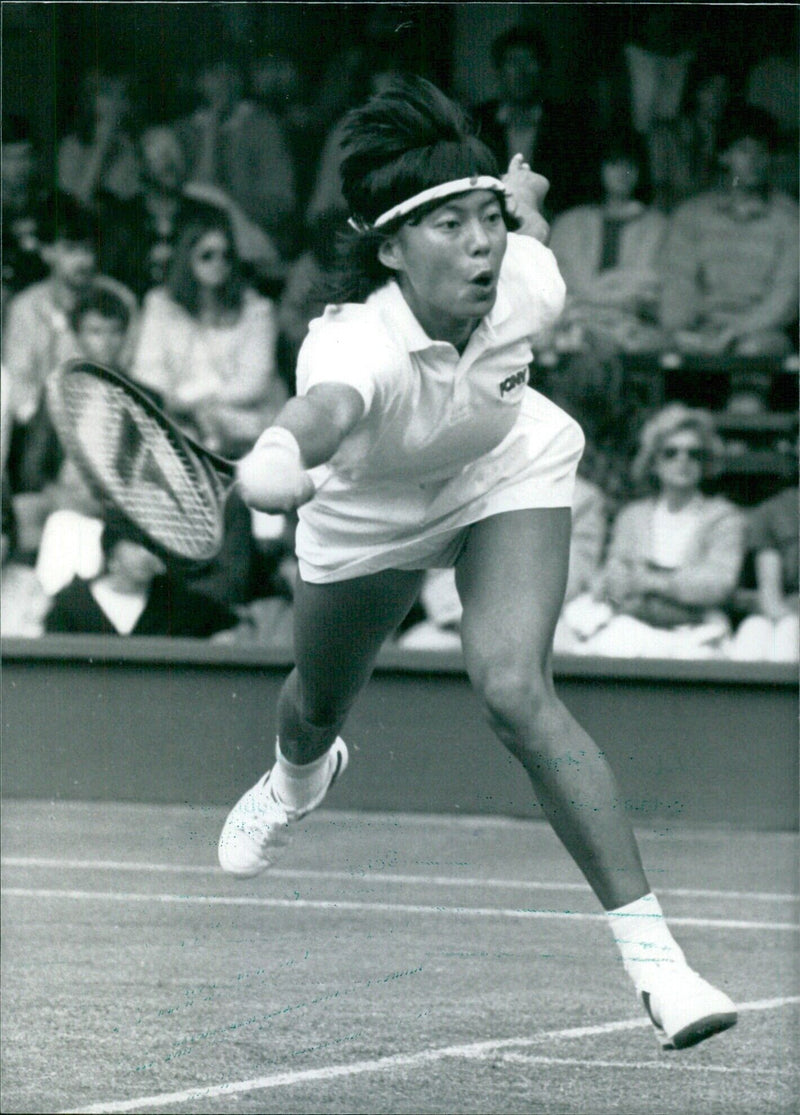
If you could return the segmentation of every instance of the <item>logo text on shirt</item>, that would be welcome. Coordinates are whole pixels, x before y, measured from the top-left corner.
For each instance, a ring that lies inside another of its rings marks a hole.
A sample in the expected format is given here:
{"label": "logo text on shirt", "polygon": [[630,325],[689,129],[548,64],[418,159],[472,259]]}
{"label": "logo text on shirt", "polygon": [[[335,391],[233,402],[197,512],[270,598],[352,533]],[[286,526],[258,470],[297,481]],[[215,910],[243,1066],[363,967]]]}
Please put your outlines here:
{"label": "logo text on shirt", "polygon": [[527,381],[527,368],[522,368],[517,372],[509,375],[500,383],[499,388],[501,397],[506,393],[510,391],[517,386]]}

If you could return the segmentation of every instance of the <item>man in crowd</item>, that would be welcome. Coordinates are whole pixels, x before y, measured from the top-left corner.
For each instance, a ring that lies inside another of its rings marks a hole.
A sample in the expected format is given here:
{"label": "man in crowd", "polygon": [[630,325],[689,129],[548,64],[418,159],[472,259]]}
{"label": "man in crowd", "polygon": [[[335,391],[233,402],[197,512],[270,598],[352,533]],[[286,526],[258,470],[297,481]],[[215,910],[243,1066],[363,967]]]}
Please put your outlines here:
{"label": "man in crowd", "polygon": [[491,50],[500,96],[476,107],[471,113],[484,142],[493,150],[501,167],[505,167],[514,155],[520,153],[533,169],[550,180],[551,186],[544,204],[545,215],[549,217],[562,210],[591,198],[597,162],[592,136],[586,129],[586,120],[590,118],[577,103],[559,104],[548,97],[546,74],[551,62],[547,41],[535,27],[517,26],[494,39]]}
{"label": "man in crowd", "polygon": [[38,496],[58,474],[63,457],[46,410],[43,391],[46,378],[61,362],[83,354],[69,319],[80,299],[97,283],[103,284],[125,301],[132,317],[135,310],[135,298],[122,284],[96,274],[96,222],[93,215],[67,194],[55,191],[36,213],[39,249],[48,277],[27,287],[9,301],[3,333],[2,360],[7,383],[10,435],[6,466],[21,540],[20,545],[24,552],[36,548],[44,514],[50,509],[46,499],[16,499],[20,496]]}
{"label": "man in crowd", "polygon": [[148,290],[163,284],[182,221],[193,212],[193,203],[210,203],[226,211],[231,220],[238,253],[256,278],[269,277],[282,272],[282,264],[277,248],[270,238],[221,188],[209,182],[189,181],[184,154],[174,128],[167,124],[145,126],[138,138],[140,169],[140,189],[134,197],[123,202],[105,195],[98,204],[99,226],[99,262],[102,270],[123,282],[141,299]]}
{"label": "man in crowd", "polygon": [[721,186],[688,200],[673,213],[665,252],[660,322],[680,351],[689,354],[756,356],[783,356],[794,348],[788,329],[796,321],[798,297],[798,207],[793,198],[772,188],[770,156],[774,141],[775,126],[770,115],[757,107],[737,104],[728,111],[720,128],[719,159],[725,175]]}
{"label": "man in crowd", "polygon": [[278,119],[264,104],[254,104],[244,99],[244,86],[238,68],[224,58],[203,63],[195,75],[195,90],[201,104],[193,114],[177,123],[177,133],[183,147],[189,176],[192,180],[222,188],[258,226],[272,238],[283,257],[290,258],[295,250],[297,205],[295,177],[290,150]]}
{"label": "man in crowd", "polygon": [[2,192],[2,292],[4,309],[8,299],[29,285],[44,278],[48,271],[38,251],[37,209],[42,193],[37,174],[37,157],[27,120],[15,115],[4,115],[2,122],[2,152],[0,156],[0,169]]}

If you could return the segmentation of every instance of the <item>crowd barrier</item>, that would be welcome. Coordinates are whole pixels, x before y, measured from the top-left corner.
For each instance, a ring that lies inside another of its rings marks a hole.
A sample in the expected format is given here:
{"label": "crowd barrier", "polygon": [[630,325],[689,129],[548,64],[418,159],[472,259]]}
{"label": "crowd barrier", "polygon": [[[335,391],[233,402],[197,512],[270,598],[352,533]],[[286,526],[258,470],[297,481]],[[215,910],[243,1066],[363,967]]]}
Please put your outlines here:
{"label": "crowd barrier", "polygon": [[[37,640],[5,639],[2,643],[2,791],[5,797],[230,804],[271,762],[276,695],[290,664],[289,650],[217,645],[191,640],[49,636]],[[795,830],[798,823],[798,692],[796,668],[786,665],[561,657],[555,661],[556,683],[562,699],[603,748],[618,775],[625,809],[638,825],[722,824],[764,830]],[[347,725],[352,766],[325,803],[331,808],[535,816],[539,813],[523,770],[496,741],[469,686],[460,654],[386,648]]]}

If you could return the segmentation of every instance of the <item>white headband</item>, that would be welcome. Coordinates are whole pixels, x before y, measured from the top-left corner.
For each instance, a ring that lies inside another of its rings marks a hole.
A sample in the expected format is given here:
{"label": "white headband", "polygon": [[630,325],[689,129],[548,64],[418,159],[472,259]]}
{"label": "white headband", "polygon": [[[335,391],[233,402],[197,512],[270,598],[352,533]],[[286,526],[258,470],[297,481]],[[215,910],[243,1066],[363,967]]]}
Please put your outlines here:
{"label": "white headband", "polygon": [[[429,202],[457,194],[479,189],[499,191],[505,194],[508,192],[504,182],[493,176],[484,175],[449,181],[427,189],[401,202],[378,216],[371,227],[379,228]],[[350,226],[362,231],[366,225],[355,218],[349,218]]]}

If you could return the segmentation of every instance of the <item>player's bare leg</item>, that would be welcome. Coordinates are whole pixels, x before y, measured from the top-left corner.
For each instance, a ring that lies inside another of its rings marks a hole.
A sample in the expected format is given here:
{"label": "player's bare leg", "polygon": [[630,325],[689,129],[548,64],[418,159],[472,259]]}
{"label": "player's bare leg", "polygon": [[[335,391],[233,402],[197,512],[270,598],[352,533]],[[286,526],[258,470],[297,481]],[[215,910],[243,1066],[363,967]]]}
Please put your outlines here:
{"label": "player's bare leg", "polygon": [[315,760],[328,748],[340,730],[353,703],[371,675],[377,655],[386,639],[402,621],[415,601],[422,582],[423,573],[388,570],[376,574],[323,585],[298,582],[294,605],[294,637],[296,666],[283,686],[278,703],[278,733],[283,754],[293,763],[302,764]]}
{"label": "player's bare leg", "polygon": [[688,1046],[735,1023],[736,1013],[730,1000],[691,971],[667,927],[656,898],[652,895],[615,778],[598,747],[557,698],[552,680],[552,638],[563,598],[569,554],[570,510],[562,508],[505,513],[474,524],[456,569],[457,583],[463,605],[462,638],[467,669],[498,737],[524,766],[548,820],[586,877],[606,911],[625,964],[666,1048]]}
{"label": "player's bare leg", "polygon": [[422,573],[387,571],[365,577],[323,585],[298,582],[294,600],[295,667],[282,687],[278,704],[278,730],[275,765],[238,802],[228,817],[219,840],[219,860],[225,870],[240,877],[253,876],[268,867],[289,839],[289,824],[316,808],[348,762],[347,747],[337,735],[359,693],[368,680],[382,644],[408,612],[420,588]]}

